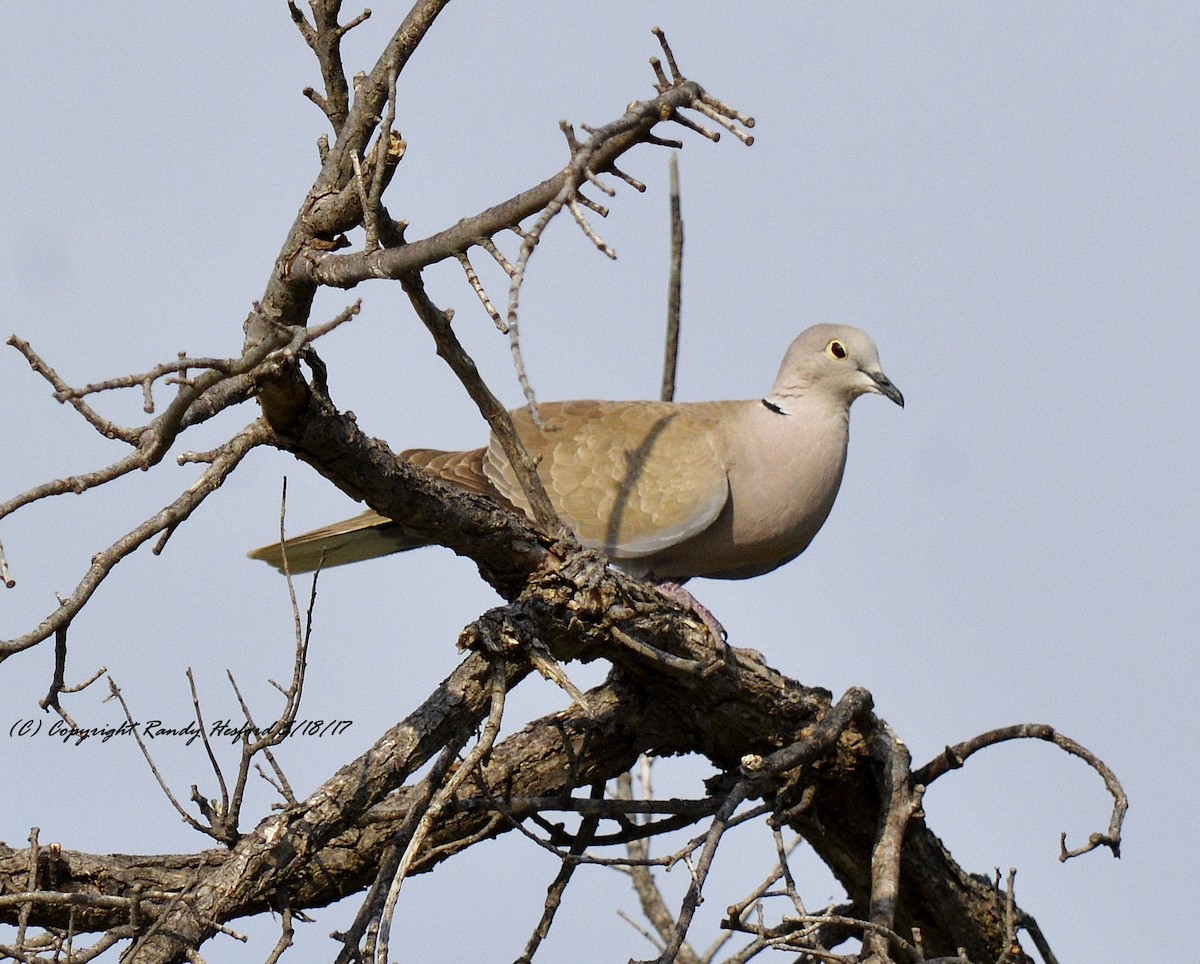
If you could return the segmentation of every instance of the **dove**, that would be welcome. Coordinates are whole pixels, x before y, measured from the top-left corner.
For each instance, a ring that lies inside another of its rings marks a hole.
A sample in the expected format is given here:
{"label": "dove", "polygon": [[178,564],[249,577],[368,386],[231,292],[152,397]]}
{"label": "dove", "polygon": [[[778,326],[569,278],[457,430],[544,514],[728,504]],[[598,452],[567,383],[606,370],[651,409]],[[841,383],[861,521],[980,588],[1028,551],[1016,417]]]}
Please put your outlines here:
{"label": "dove", "polygon": [[[512,411],[513,422],[561,519],[585,546],[602,549],[612,564],[634,576],[679,584],[691,578],[744,579],[774,570],[803,552],[827,519],[839,489],[846,462],[850,406],[858,396],[875,392],[904,407],[903,395],[881,370],[876,345],[866,333],[851,326],[822,324],[805,329],[788,347],[769,395],[749,400],[697,402],[625,401],[568,401],[538,405],[543,427],[536,425],[528,407]],[[354,562],[430,544],[425,538],[370,510],[355,517],[285,540],[288,566],[293,573]],[[411,448],[400,456],[440,478],[531,515],[528,503],[496,438],[487,447],[461,452]],[[278,542],[249,554],[282,569],[283,552]]]}

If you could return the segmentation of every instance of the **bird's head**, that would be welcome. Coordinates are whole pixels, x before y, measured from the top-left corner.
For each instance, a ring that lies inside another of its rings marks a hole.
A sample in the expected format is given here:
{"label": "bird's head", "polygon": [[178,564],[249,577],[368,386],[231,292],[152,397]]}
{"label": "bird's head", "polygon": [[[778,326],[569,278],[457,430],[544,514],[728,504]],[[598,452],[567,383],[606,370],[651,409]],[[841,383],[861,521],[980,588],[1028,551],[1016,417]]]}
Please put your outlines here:
{"label": "bird's head", "polygon": [[806,329],[791,344],[784,358],[768,401],[784,411],[789,411],[789,402],[802,397],[816,397],[848,405],[858,396],[868,393],[882,394],[903,408],[904,397],[881,369],[875,344],[869,335],[857,328],[845,325],[821,324]]}

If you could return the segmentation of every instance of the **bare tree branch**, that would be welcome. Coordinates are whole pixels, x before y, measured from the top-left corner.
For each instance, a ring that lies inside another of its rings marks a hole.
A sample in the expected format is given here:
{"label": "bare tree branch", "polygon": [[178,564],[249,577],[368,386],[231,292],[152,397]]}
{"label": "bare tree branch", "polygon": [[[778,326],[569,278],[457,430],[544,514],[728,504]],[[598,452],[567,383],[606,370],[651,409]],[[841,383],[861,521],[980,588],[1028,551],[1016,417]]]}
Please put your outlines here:
{"label": "bare tree branch", "polygon": [[[395,248],[341,255],[324,252],[297,252],[285,276],[291,280],[344,288],[352,287],[370,278],[400,279],[430,264],[452,258],[530,216],[551,209],[561,209],[587,179],[586,172],[601,173],[609,170],[618,157],[639,143],[650,142],[650,131],[665,117],[675,119],[676,112],[703,101],[705,91],[692,81],[683,81],[648,101],[632,103],[623,117],[591,132],[590,138],[573,153],[567,168],[536,186],[432,236]],[[522,245],[532,251],[540,232]]]}
{"label": "bare tree branch", "polygon": [[681,317],[682,261],[684,240],[678,169],[678,154],[671,154],[669,163],[670,175],[670,223],[671,227],[670,268],[668,287],[667,331],[662,384],[660,396],[665,402],[674,400]]}
{"label": "bare tree branch", "polygon": [[545,531],[572,542],[573,537],[560,521],[546,493],[533,461],[517,433],[507,410],[480,378],[475,363],[462,347],[451,327],[451,314],[437,309],[427,296],[419,275],[413,275],[402,282],[415,310],[435,339],[439,356],[444,359],[458,377],[486,420],[493,435],[499,440],[529,503],[536,523]]}
{"label": "bare tree branch", "polygon": [[1088,749],[1046,724],[1020,724],[989,731],[952,747],[947,746],[943,752],[913,773],[914,784],[928,785],[950,770],[960,768],[971,755],[984,748],[1014,739],[1036,739],[1050,742],[1067,752],[1083,760],[1100,774],[1115,803],[1107,833],[1094,833],[1089,836],[1088,843],[1076,850],[1068,851],[1065,844],[1066,834],[1062,833],[1060,843],[1060,860],[1064,861],[1088,852],[1100,846],[1108,847],[1115,857],[1120,857],[1121,829],[1129,801],[1115,773],[1100,759]]}
{"label": "bare tree branch", "polygon": [[[0,661],[35,645],[66,626],[85,604],[118,562],[156,535],[186,519],[208,496],[219,487],[247,453],[270,439],[270,433],[265,424],[260,421],[252,423],[222,447],[220,453],[196,482],[191,485],[176,499],[105,549],[93,556],[89,568],[72,593],[34,629],[14,639],[0,642]],[[4,507],[0,507],[0,515],[6,514]]]}

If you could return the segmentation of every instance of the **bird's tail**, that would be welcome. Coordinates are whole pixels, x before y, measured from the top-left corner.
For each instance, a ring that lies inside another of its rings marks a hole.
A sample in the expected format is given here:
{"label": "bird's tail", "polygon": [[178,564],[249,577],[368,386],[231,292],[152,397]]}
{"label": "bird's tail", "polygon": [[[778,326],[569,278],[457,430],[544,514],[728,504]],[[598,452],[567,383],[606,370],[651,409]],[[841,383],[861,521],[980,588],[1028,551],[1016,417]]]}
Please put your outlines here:
{"label": "bird's tail", "polygon": [[249,553],[250,558],[262,560],[283,572],[285,554],[288,572],[297,574],[365,560],[426,545],[427,541],[405,534],[404,528],[374,511],[368,511],[355,517],[322,527],[289,539],[264,546]]}
{"label": "bird's tail", "polygon": [[[428,540],[370,509],[355,517],[325,526],[286,540],[261,547],[249,553],[250,558],[264,561],[283,572],[286,553],[287,569],[293,574],[302,573],[360,561],[428,545]],[[401,453],[401,457],[429,472],[464,489],[503,500],[489,482],[483,469],[484,448],[460,453],[425,449],[413,449]]]}

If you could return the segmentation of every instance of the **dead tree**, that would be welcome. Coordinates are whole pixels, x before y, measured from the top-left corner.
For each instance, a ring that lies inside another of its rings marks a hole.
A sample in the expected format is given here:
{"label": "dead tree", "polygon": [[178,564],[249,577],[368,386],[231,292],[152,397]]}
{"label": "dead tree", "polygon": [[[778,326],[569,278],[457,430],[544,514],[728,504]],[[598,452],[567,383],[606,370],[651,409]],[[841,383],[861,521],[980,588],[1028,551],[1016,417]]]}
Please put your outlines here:
{"label": "dead tree", "polygon": [[[128,454],[102,470],[49,481],[0,504],[0,519],[36,501],[96,488],[161,463],[190,429],[233,407],[254,410],[244,428],[213,450],[175,456],[206,466],[200,480],[95,556],[75,590],[27,634],[0,643],[0,661],[52,644],[56,669],[42,705],[70,721],[65,681],[71,622],[123,558],[150,542],[156,552],[258,445],[287,450],[355,499],[472,560],[506,602],[467,625],[458,641],[467,656],[441,686],[306,799],[296,799],[270,750],[293,727],[304,680],[308,634],[298,605],[296,659],[284,713],[245,738],[241,768],[218,801],[171,802],[218,847],[197,853],[113,857],[43,845],[34,832],[26,849],[0,848],[0,920],[18,929],[3,953],[22,961],[89,959],[112,945],[137,962],[190,960],[226,922],[248,914],[280,911],[284,929],[272,960],[288,949],[293,914],[361,893],[361,910],[342,932],[339,960],[387,960],[391,917],[404,880],[500,833],[522,832],[562,861],[520,960],[533,959],[578,865],[603,862],[629,871],[660,950],[657,961],[743,960],[780,947],[807,961],[1013,961],[1026,959],[1017,935],[1027,933],[1046,962],[1054,960],[1033,919],[1013,902],[1011,884],[960,869],[924,821],[921,799],[930,783],[984,747],[1009,739],[1045,739],[1092,764],[1116,801],[1110,826],[1062,859],[1102,846],[1118,854],[1125,797],[1105,764],[1049,726],[1023,725],[982,734],[917,767],[862,688],[840,696],[783,677],[752,651],[719,645],[699,616],[653,587],[615,572],[560,525],[503,407],[483,383],[444,311],[426,295],[421,272],[434,263],[457,258],[468,284],[514,345],[524,273],[549,221],[565,211],[603,253],[611,253],[589,219],[607,213],[593,196],[643,186],[616,164],[635,145],[677,145],[662,134],[673,126],[715,141],[719,126],[749,145],[751,120],[683,75],[659,31],[665,63],[652,59],[654,93],[602,127],[564,128],[567,162],[557,174],[425,238],[409,239],[382,199],[406,148],[396,124],[396,83],[447,0],[417,0],[373,68],[350,81],[342,61],[341,41],[368,13],[339,25],[340,0],[312,0],[307,14],[289,2],[292,19],[320,64],[322,86],[304,92],[326,115],[334,136],[320,139],[320,167],[245,325],[244,351],[238,358],[181,357],[151,370],[72,387],[24,340],[8,340],[95,431],[128,444]],[[315,293],[380,278],[397,282],[521,475],[533,519],[430,477],[363,431],[332,399],[315,343],[358,313],[357,301],[331,320],[311,317]],[[712,860],[730,827],[756,821],[777,843],[778,864],[756,891],[730,902],[724,928],[737,950],[698,952],[687,941]],[[720,770],[701,797],[683,800],[635,799],[628,774],[646,754],[699,754]],[[572,692],[571,706],[497,741],[506,694],[535,669]],[[789,837],[806,840],[846,889],[845,903],[818,910],[803,906],[788,864]],[[143,391],[149,421],[134,427],[111,422],[92,406],[95,395],[129,389]],[[254,765],[265,760],[282,798],[281,810],[256,818],[243,812],[243,792]],[[471,257],[493,257],[511,279],[505,310],[498,309],[473,270]],[[691,883],[680,906],[670,907],[656,886],[653,868],[683,862]],[[570,684],[570,665],[597,659],[610,667],[604,683],[582,694]],[[691,827],[695,835],[682,849],[651,859],[647,840]],[[0,548],[0,576],[11,585],[9,564]],[[548,815],[570,814],[572,831]]]}

